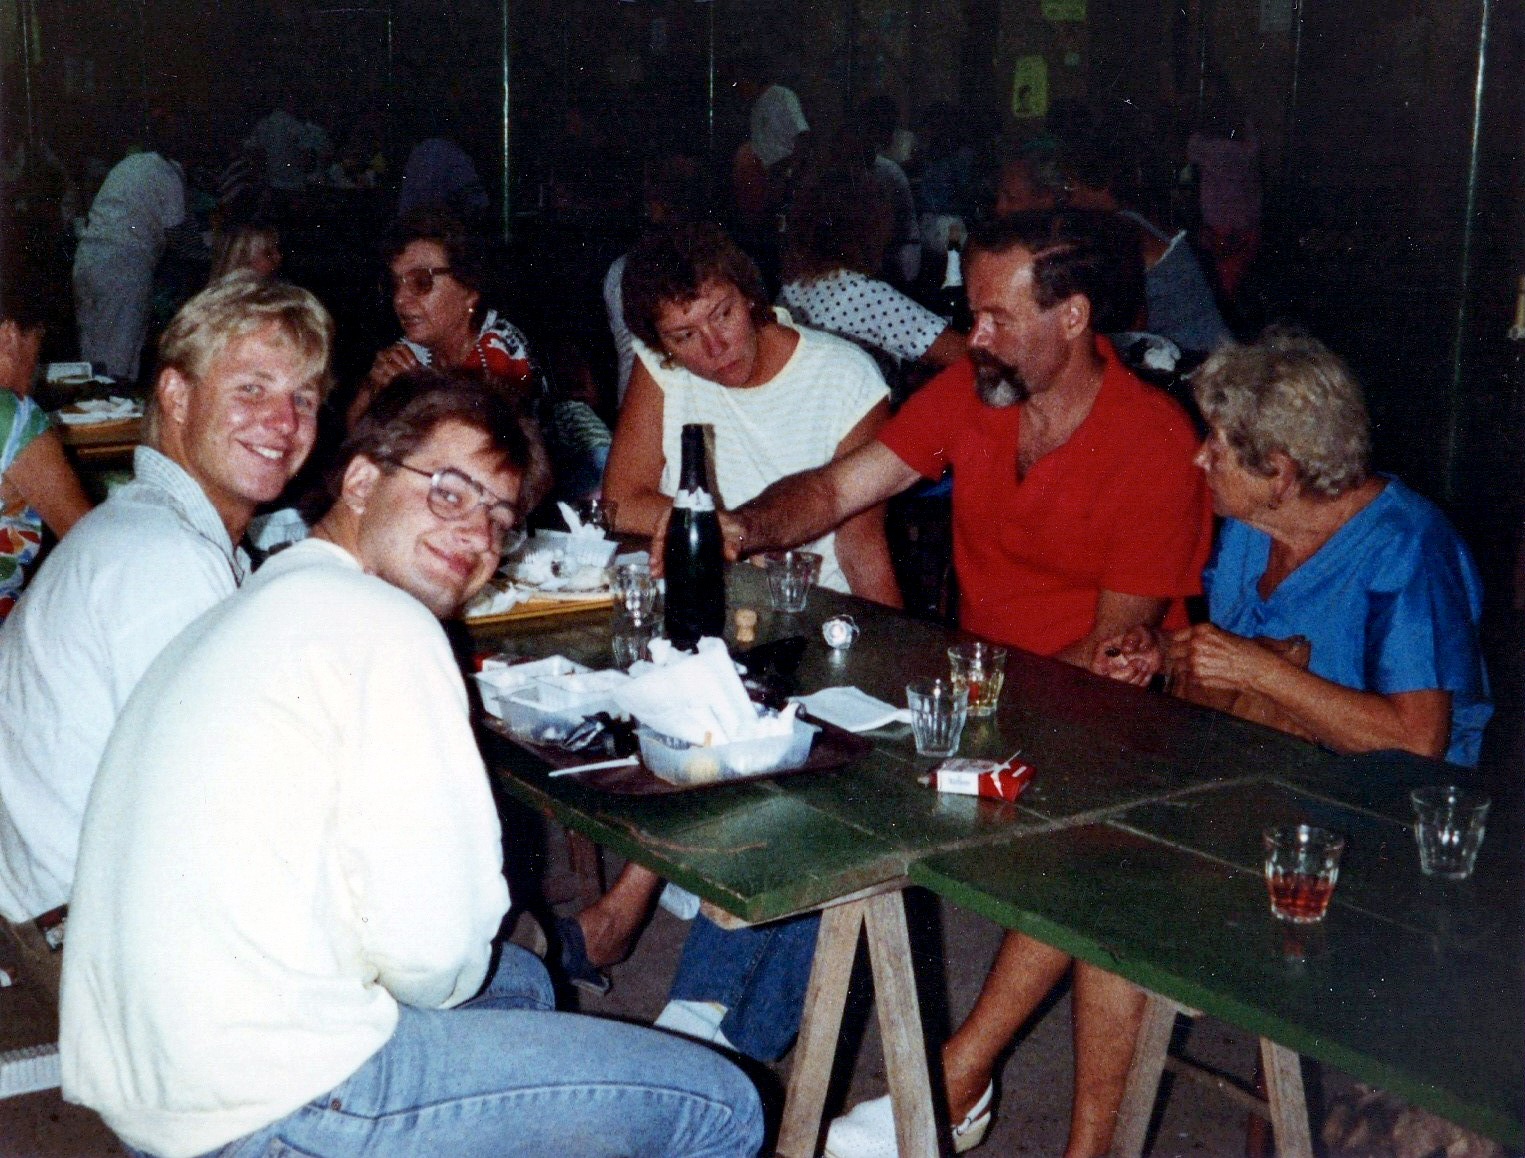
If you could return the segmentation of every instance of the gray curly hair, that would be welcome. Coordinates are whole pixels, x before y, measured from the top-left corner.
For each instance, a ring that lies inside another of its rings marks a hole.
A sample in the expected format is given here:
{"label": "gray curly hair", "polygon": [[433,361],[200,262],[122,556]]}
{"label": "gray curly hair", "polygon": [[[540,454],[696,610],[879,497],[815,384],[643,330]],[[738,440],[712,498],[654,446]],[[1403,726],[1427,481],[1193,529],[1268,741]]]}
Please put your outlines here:
{"label": "gray curly hair", "polygon": [[1332,498],[1360,485],[1369,475],[1370,439],[1369,422],[1361,388],[1346,363],[1310,334],[1289,327],[1270,327],[1251,345],[1226,345],[1209,357],[1193,375],[1193,393],[1206,421],[1220,431],[1244,468],[1268,478],[1274,471],[1269,458],[1274,451],[1284,453],[1296,467],[1298,481],[1305,493]]}

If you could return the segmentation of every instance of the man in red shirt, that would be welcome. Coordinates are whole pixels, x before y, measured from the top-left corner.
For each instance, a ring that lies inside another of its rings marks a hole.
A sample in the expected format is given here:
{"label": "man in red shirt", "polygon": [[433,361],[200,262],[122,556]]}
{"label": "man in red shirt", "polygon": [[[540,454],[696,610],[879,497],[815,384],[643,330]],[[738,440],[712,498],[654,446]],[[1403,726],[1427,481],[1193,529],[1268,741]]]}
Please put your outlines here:
{"label": "man in red shirt", "polygon": [[[1174,402],[1133,377],[1098,331],[1115,328],[1138,275],[1104,217],[1070,210],[1007,216],[971,233],[966,250],[966,287],[975,324],[968,340],[969,358],[926,384],[865,446],[819,469],[785,478],[721,520],[732,557],[803,542],[919,481],[953,467],[954,564],[961,588],[961,626],[982,636],[1090,668],[1096,644],[1136,625],[1184,624],[1183,597],[1196,593],[1211,539],[1211,507],[1200,472],[1191,461],[1197,444],[1190,421]],[[1016,1031],[1073,963],[1069,956],[1020,934],[1007,934],[972,1014],[942,1049],[955,1149],[976,1145],[988,1124],[994,1062]],[[1076,1075],[1067,1158],[1085,1158],[1107,1151],[1142,1010],[1143,995],[1123,979],[1075,962]],[[826,1154],[840,1158],[877,1153],[895,1136],[888,1098],[862,1104],[831,1127]]]}
{"label": "man in red shirt", "polygon": [[1132,376],[1098,332],[1125,309],[1131,279],[1109,223],[1097,214],[1061,211],[1012,215],[971,234],[967,249],[966,283],[975,326],[969,337],[969,359],[947,369],[915,394],[878,432],[875,440],[821,468],[784,479],[723,519],[729,550],[736,556],[797,542],[952,466],[955,567],[961,591],[961,626],[984,637],[1088,667],[1095,643],[1135,624],[1185,623],[1180,600],[1196,592],[1210,540],[1210,505],[1200,472],[1191,463],[1197,442],[1190,422],[1175,402]]}

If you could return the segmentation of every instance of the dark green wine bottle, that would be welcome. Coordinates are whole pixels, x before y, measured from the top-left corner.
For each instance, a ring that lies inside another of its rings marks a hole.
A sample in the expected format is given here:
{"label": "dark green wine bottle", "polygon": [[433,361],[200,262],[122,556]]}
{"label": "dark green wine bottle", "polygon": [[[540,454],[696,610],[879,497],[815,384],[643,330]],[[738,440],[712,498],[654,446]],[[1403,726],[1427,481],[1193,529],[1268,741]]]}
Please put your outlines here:
{"label": "dark green wine bottle", "polygon": [[708,487],[703,426],[692,424],[683,426],[680,479],[663,546],[663,561],[666,586],[664,620],[666,636],[678,648],[692,649],[701,636],[722,636],[725,624],[725,594],[722,540],[714,498]]}

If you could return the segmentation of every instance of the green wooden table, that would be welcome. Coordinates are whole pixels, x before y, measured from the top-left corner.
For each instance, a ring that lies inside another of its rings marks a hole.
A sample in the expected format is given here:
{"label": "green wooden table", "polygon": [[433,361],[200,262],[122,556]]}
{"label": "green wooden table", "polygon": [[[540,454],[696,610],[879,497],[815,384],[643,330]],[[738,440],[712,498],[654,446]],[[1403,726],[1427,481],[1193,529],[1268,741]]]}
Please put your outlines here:
{"label": "green wooden table", "polygon": [[[548,776],[544,762],[488,729],[481,732],[484,752],[505,791],[569,827],[674,881],[740,921],[757,923],[816,908],[824,912],[815,966],[792,1070],[779,1153],[802,1156],[814,1153],[847,983],[861,928],[867,935],[902,1155],[929,1156],[940,1152],[899,889],[920,879],[1005,924],[1036,930],[1039,914],[1024,907],[1019,854],[1062,856],[1069,833],[1102,832],[1216,865],[1226,857],[1181,838],[1173,845],[1133,827],[1156,812],[1196,814],[1182,802],[1272,790],[1354,802],[1395,819],[1403,799],[1397,771],[1380,796],[1368,792],[1366,771],[1309,744],[1212,712],[1088,675],[1062,663],[1013,652],[997,717],[967,726],[960,754],[1005,757],[1020,749],[1038,773],[1016,805],[936,794],[916,781],[935,761],[916,756],[906,725],[871,732],[873,751],[845,769],[659,797],[620,797]],[[940,626],[817,588],[805,613],[794,616],[769,611],[763,573],[745,564],[730,570],[728,606],[758,609],[758,643],[800,634],[809,640],[799,671],[800,692],[848,684],[900,705],[908,679],[946,672],[946,648],[958,635]],[[612,666],[608,612],[480,634],[479,644],[524,657],[561,654],[598,668]],[[1166,905],[1119,906],[1118,921],[1133,926],[1141,960],[1155,939],[1174,946],[1173,923],[1155,914],[1181,908],[1197,887]],[[1065,872],[1052,874],[1052,926],[1038,935],[1079,952],[1083,929],[1060,934],[1062,912],[1086,906],[1086,887],[1102,888],[1102,856],[1094,881],[1078,880],[1068,902]],[[820,640],[819,622],[843,611],[854,616],[862,631],[853,649],[834,653]],[[1272,938],[1263,892],[1244,908],[1243,921]],[[1437,766],[1417,761],[1408,774],[1433,779]],[[1499,950],[1507,958],[1507,920],[1497,921]],[[1160,893],[1182,888],[1184,872],[1168,878]],[[1341,883],[1342,899],[1353,900],[1358,888]],[[1452,935],[1436,916],[1434,937]]]}
{"label": "green wooden table", "polygon": [[[976,912],[1132,980],[1148,989],[1351,1074],[1515,1148],[1525,1144],[1525,1048],[1522,962],[1522,842],[1518,817],[1502,811],[1492,819],[1475,875],[1464,883],[1422,877],[1404,803],[1407,788],[1446,773],[1430,762],[1383,756],[1343,763],[1367,791],[1333,798],[1323,778],[1267,778],[1210,788],[1133,806],[1104,821],[929,858],[911,867],[911,879]],[[1281,820],[1314,823],[1346,835],[1347,847],[1330,912],[1319,926],[1292,927],[1270,917],[1261,869],[1261,827]]]}

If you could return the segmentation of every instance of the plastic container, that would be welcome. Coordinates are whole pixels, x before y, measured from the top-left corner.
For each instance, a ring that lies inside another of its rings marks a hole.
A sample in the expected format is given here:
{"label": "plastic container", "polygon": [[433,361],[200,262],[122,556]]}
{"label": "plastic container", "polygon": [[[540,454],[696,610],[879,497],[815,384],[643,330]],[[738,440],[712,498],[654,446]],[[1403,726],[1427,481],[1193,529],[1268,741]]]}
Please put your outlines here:
{"label": "plastic container", "polygon": [[508,711],[505,702],[510,695],[543,678],[567,676],[591,671],[587,666],[558,655],[522,663],[510,664],[490,659],[484,663],[482,670],[475,674],[484,708],[495,717],[506,720]]}
{"label": "plastic container", "polygon": [[700,785],[761,776],[801,767],[808,758],[814,735],[820,729],[795,719],[792,733],[707,747],[690,745],[644,728],[637,729],[642,759],[647,769],[654,775],[670,783],[682,785]]}
{"label": "plastic container", "polygon": [[515,735],[540,744],[559,743],[587,717],[599,712],[615,715],[622,714],[610,695],[614,686],[629,679],[625,673],[615,671],[587,672],[582,673],[538,679],[508,694],[503,701],[504,712],[501,717]]}

